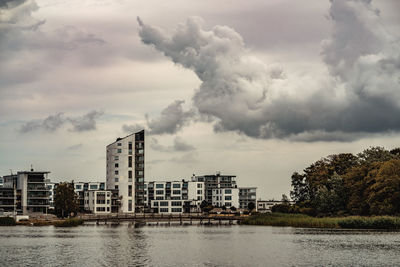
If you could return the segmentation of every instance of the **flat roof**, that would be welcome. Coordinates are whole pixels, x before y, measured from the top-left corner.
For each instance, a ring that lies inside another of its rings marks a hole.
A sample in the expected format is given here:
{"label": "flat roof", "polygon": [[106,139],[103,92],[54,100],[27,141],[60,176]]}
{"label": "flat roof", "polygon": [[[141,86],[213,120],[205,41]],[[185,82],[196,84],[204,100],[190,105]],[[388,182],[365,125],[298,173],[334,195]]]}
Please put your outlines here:
{"label": "flat roof", "polygon": [[116,140],[116,141],[113,142],[106,146],[107,147],[121,140],[133,135],[137,134],[141,132],[144,132],[144,129],[135,133],[133,133],[121,138],[122,137],[118,137]]}

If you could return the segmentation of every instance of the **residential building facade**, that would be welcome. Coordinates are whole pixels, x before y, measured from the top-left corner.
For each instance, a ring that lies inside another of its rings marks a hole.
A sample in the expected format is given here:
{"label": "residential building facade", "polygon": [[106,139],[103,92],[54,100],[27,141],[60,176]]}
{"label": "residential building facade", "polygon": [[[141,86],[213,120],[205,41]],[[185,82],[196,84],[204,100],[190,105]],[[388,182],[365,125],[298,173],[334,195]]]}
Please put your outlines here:
{"label": "residential building facade", "polygon": [[205,196],[204,200],[206,200],[208,204],[212,204],[213,200],[213,189],[232,188],[237,188],[236,181],[236,176],[232,175],[222,175],[218,172],[214,175],[192,176],[192,181],[195,182],[204,182],[204,186]]}
{"label": "residential building facade", "polygon": [[237,188],[224,188],[222,189],[213,189],[212,192],[212,205],[215,207],[222,207],[224,206],[228,208],[234,207],[237,208],[239,207],[239,189]]}
{"label": "residential building facade", "polygon": [[89,191],[84,191],[84,208],[85,212],[87,212],[95,214],[107,214],[111,213],[111,200],[112,192],[107,190],[87,190]]}
{"label": "residential building facade", "polygon": [[[45,180],[46,180],[49,172],[33,171],[33,169],[30,171],[20,171],[16,173],[18,174],[7,175],[3,177],[4,181],[3,189],[4,187],[8,192],[3,192],[3,197],[10,199],[11,191],[13,196],[13,203],[14,201],[14,195],[17,194],[16,198],[18,203],[17,208],[17,212],[24,214],[27,214],[31,212],[38,212],[47,213],[49,206],[49,198],[50,194],[49,190],[46,186]],[[9,204],[9,199],[7,203]]]}
{"label": "residential building facade", "polygon": [[106,159],[107,163],[106,170],[106,186],[107,190],[118,190],[118,198],[120,201],[119,212],[127,213],[140,212],[144,211],[144,177],[145,163],[144,159],[145,155],[145,142],[144,130],[118,139],[114,142],[106,147]]}
{"label": "residential building facade", "polygon": [[248,207],[249,203],[253,203],[255,208],[256,208],[256,204],[257,194],[256,195],[257,188],[255,187],[240,187],[239,190],[239,208],[244,209],[248,209]]}

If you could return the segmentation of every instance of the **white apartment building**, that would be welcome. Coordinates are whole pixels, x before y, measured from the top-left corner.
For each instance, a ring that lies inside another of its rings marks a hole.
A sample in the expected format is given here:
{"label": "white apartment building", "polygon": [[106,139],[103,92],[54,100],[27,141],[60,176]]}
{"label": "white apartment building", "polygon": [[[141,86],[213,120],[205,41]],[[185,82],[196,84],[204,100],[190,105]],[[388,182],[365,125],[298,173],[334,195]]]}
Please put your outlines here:
{"label": "white apartment building", "polygon": [[89,191],[84,191],[84,210],[91,213],[96,214],[107,214],[111,213],[111,193],[110,191],[98,190],[87,190]]}
{"label": "white apartment building", "polygon": [[145,182],[145,199],[148,209],[155,213],[166,214],[170,213],[173,214],[177,214],[185,212],[199,212],[201,202],[205,199],[204,182],[192,182],[183,180],[181,181],[165,181]]}
{"label": "white apartment building", "polygon": [[118,138],[115,142],[107,146],[106,151],[106,159],[107,163],[106,170],[106,188],[109,190],[118,189],[118,196],[120,200],[119,212],[127,213],[140,212],[144,210],[144,157],[145,155],[144,151],[145,147],[144,140],[144,130],[122,138]]}
{"label": "white apartment building", "polygon": [[212,205],[216,207],[222,207],[224,206],[228,208],[233,207],[238,208],[239,206],[239,189],[237,188],[222,188],[218,189],[212,189]]}

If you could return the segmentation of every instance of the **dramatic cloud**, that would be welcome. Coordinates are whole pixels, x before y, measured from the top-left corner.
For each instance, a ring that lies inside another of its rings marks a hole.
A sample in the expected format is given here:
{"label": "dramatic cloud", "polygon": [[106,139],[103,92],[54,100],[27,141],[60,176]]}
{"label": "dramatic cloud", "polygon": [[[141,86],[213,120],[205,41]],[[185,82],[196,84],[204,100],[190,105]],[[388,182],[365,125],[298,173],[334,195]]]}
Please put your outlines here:
{"label": "dramatic cloud", "polygon": [[134,124],[130,125],[125,124],[122,126],[122,130],[126,133],[134,133],[142,130],[146,128],[142,125],[138,124]]}
{"label": "dramatic cloud", "polygon": [[147,122],[149,130],[149,134],[174,134],[178,131],[184,126],[188,124],[195,114],[195,112],[191,110],[189,111],[184,111],[182,106],[185,101],[177,100],[171,104],[163,110],[162,110],[160,118],[151,119],[147,118]]}
{"label": "dramatic cloud", "polygon": [[150,147],[154,150],[162,152],[171,152],[175,151],[184,152],[191,151],[195,150],[195,147],[185,142],[182,138],[178,137],[177,136],[174,140],[173,145],[171,146],[167,146],[161,145],[159,144],[157,139],[155,138],[151,138],[150,141]]}
{"label": "dramatic cloud", "polygon": [[66,122],[70,122],[73,127],[70,131],[74,131],[78,132],[94,130],[96,129],[96,120],[104,113],[99,111],[92,111],[80,117],[64,117],[64,113],[58,113],[54,115],[51,115],[46,118],[42,120],[36,120],[30,121],[22,125],[18,132],[22,133],[26,133],[38,130],[42,130],[48,132],[53,132],[63,126]]}
{"label": "dramatic cloud", "polygon": [[[147,25],[138,19],[140,29],[139,33],[143,42],[153,46],[174,62],[194,71],[202,83],[193,96],[193,103],[200,114],[215,118],[215,131],[234,131],[258,138],[275,138],[302,141],[351,141],[366,135],[400,130],[400,52],[399,41],[388,34],[379,22],[379,12],[371,6],[371,1],[361,0],[332,0],[329,12],[329,18],[332,23],[332,36],[323,42],[321,55],[330,73],[315,79],[312,75],[296,80],[291,80],[291,74],[283,75],[283,69],[270,67],[249,54],[240,35],[231,28],[224,26],[216,26],[209,30],[203,29],[203,21],[199,18],[189,18],[185,24],[180,24],[171,35],[158,28]],[[166,120],[163,114],[159,120],[153,121],[153,131],[157,133],[173,133],[184,125],[178,120]]]}
{"label": "dramatic cloud", "polygon": [[22,133],[26,133],[37,130],[42,129],[45,131],[49,132],[53,132],[62,126],[65,122],[66,121],[63,115],[63,113],[56,113],[58,114],[48,116],[48,117],[43,120],[39,121],[36,120],[34,121],[27,122],[26,124],[22,125],[19,131]]}
{"label": "dramatic cloud", "polygon": [[72,132],[73,131],[79,132],[86,131],[95,130],[96,128],[96,121],[100,116],[104,114],[104,112],[98,111],[91,111],[83,116],[75,118],[69,118],[69,120],[73,126]]}

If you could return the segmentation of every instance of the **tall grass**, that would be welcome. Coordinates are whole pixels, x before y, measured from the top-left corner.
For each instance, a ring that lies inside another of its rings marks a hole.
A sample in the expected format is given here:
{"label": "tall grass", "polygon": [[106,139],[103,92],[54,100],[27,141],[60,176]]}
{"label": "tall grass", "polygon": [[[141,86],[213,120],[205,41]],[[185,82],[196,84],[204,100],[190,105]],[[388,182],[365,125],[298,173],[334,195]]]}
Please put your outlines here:
{"label": "tall grass", "polygon": [[242,224],[255,225],[282,226],[313,228],[334,228],[357,229],[400,229],[400,218],[398,217],[383,216],[369,217],[354,216],[346,217],[326,217],[320,218],[312,217],[307,215],[299,214],[268,213],[266,214],[259,214],[251,216],[243,220]]}
{"label": "tall grass", "polygon": [[58,221],[54,223],[54,226],[59,227],[72,227],[80,225],[82,225],[84,221],[81,219],[74,218],[70,218],[62,221]]}
{"label": "tall grass", "polygon": [[0,217],[0,226],[12,226],[16,224],[15,220],[13,219],[15,218],[9,217]]}

